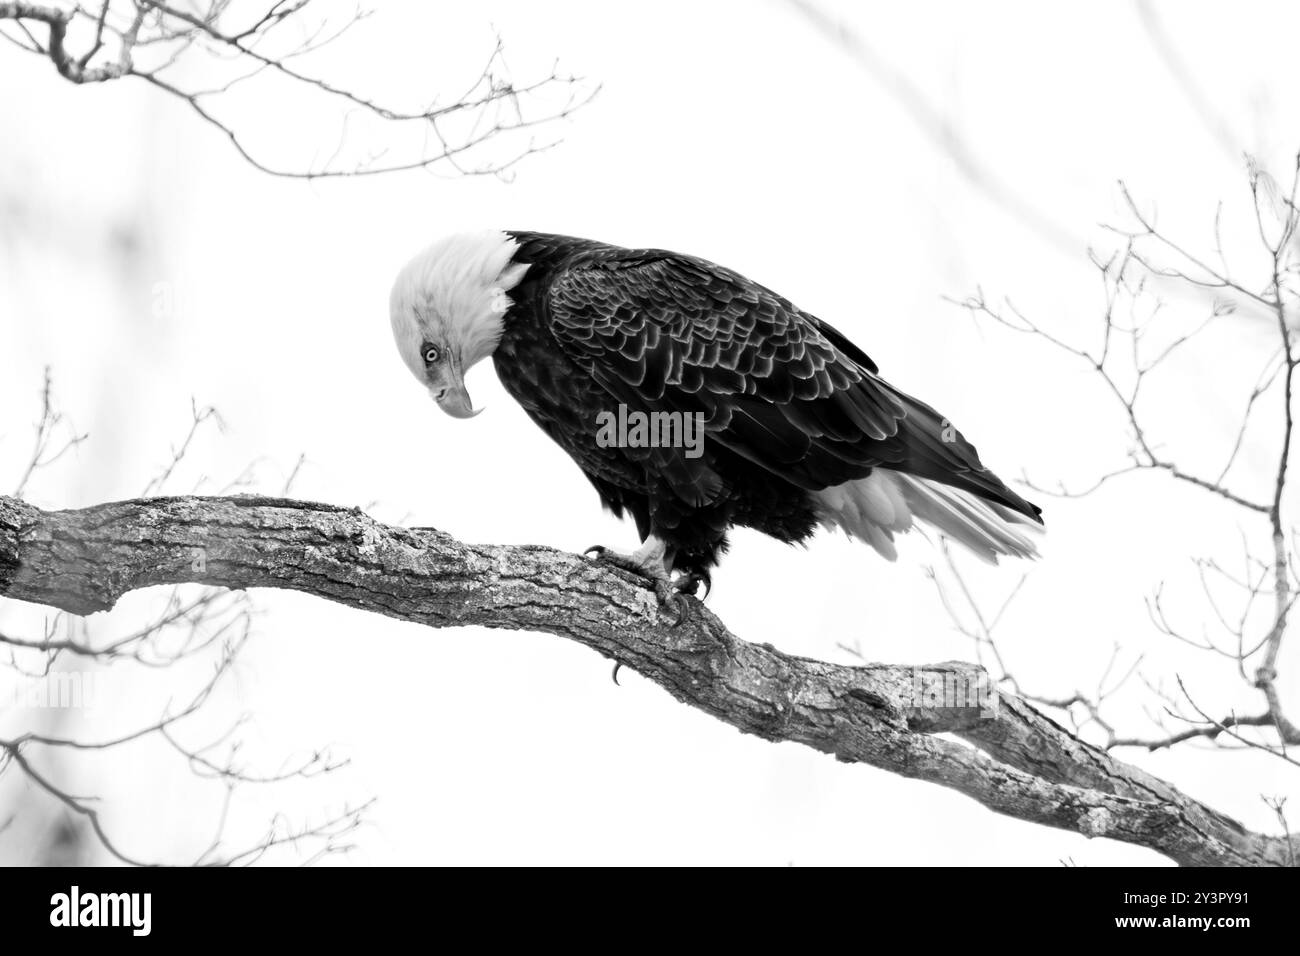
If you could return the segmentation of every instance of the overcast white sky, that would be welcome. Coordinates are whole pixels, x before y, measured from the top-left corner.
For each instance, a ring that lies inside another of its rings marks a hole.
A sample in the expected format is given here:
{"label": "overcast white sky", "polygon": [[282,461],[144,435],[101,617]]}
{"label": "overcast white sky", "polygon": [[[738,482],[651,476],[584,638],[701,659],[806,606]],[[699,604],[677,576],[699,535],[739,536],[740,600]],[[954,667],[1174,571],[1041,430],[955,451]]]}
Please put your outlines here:
{"label": "overcast white sky", "polygon": [[[1089,4],[816,2],[815,10],[862,41],[858,58],[791,3],[662,2],[651,5],[389,2],[319,66],[337,82],[396,99],[467,86],[499,31],[519,80],[559,62],[602,86],[599,96],[562,126],[563,144],[522,164],[511,182],[418,174],[303,185],[258,174],[184,108],[140,83],[74,89],[40,60],[0,47],[0,164],[0,487],[10,488],[24,458],[43,365],[51,365],[64,408],[91,439],[32,489],[36,504],[69,508],[137,494],[187,428],[191,397],[218,407],[229,429],[206,435],[173,490],[216,489],[256,461],[257,490],[276,493],[301,452],[308,458],[294,492],[484,542],[629,546],[636,532],[603,514],[587,481],[506,396],[486,364],[470,376],[471,394],[488,411],[469,423],[443,417],[400,364],[388,330],[387,289],[405,259],[442,233],[482,226],[553,231],[699,254],[743,272],[838,326],[875,358],[889,379],[947,412],[1000,473],[1082,483],[1124,460],[1124,425],[1084,374],[1024,340],[974,323],[944,298],[986,289],[1073,336],[1095,331],[1101,289],[1085,248],[1112,242],[1098,223],[1120,221],[1119,178],[1192,245],[1209,249],[1216,202],[1225,200],[1225,241],[1245,266],[1251,254],[1242,152],[1286,176],[1300,141],[1293,63],[1300,8],[1286,3]],[[235,823],[253,827],[275,810],[309,818],[347,798],[379,797],[353,861],[372,863],[679,863],[1122,864],[1160,862],[1155,853],[1003,819],[956,793],[740,734],[626,671],[615,687],[604,658],[553,637],[472,629],[429,631],[292,595],[258,594],[258,631],[212,724],[246,710],[248,750],[269,762],[328,743],[353,762],[329,782],[246,797]],[[1177,675],[1226,705],[1232,673],[1153,632],[1142,601],[1162,579],[1187,585],[1192,554],[1238,552],[1238,516],[1195,493],[1142,475],[1079,502],[1046,501],[1049,543],[1005,621],[1006,650],[1020,679],[1047,695],[1094,687],[1117,641],[1155,677]],[[741,531],[716,578],[710,605],[740,636],[803,655],[849,661],[837,644],[857,644],[870,660],[920,663],[970,657],[923,571],[938,555],[919,538],[890,566],[867,547],[824,535],[802,551]],[[139,856],[181,856],[205,845],[221,794],[196,786],[162,754],[147,750],[67,770],[82,790],[104,794],[108,821]],[[1194,457],[1225,448],[1242,378],[1268,345],[1246,321],[1175,373],[1158,404],[1179,449]],[[1274,823],[1258,796],[1299,791],[1281,761],[1192,749],[1131,759],[1259,829]],[[232,102],[229,117],[285,162],[333,149],[330,120],[269,96]],[[994,607],[1024,573],[1008,565],[970,578]],[[97,627],[125,631],[148,597],[135,597]],[[1243,475],[1264,473],[1267,441],[1247,449]],[[1138,687],[1118,711],[1142,732]],[[33,620],[11,604],[0,609],[5,628]],[[91,713],[80,726],[95,736],[109,718]],[[1188,599],[1193,631],[1208,612]]]}

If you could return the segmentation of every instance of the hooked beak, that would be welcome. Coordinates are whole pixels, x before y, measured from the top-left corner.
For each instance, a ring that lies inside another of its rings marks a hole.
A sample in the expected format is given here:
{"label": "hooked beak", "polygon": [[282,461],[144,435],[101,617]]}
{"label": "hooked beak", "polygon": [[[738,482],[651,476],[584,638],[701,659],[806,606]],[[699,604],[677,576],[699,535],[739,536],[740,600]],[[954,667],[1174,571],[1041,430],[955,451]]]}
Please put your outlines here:
{"label": "hooked beak", "polygon": [[460,419],[475,418],[483,409],[474,409],[469,395],[465,386],[459,360],[454,359],[441,365],[439,374],[432,376],[429,385],[430,393],[441,409],[450,416]]}

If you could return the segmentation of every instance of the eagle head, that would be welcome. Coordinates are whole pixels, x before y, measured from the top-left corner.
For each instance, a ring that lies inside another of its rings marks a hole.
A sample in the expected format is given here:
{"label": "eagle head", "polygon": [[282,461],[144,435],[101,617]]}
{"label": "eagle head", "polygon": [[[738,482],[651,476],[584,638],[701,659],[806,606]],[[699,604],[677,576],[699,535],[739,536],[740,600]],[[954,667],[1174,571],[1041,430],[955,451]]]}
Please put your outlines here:
{"label": "eagle head", "polygon": [[529,266],[511,261],[519,243],[502,231],[488,231],[453,235],[439,240],[416,256],[399,272],[390,296],[390,316],[397,347],[407,367],[427,389],[443,411],[460,419],[476,415],[463,380],[469,369],[495,351],[503,331],[505,315],[512,304],[508,294],[522,279]]}

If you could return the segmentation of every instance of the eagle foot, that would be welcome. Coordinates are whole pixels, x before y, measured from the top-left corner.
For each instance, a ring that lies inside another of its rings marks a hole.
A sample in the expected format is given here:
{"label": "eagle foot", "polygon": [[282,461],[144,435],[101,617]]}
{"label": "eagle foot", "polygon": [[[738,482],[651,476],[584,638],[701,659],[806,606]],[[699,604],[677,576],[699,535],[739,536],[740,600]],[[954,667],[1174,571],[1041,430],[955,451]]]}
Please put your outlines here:
{"label": "eagle foot", "polygon": [[586,549],[583,556],[592,556],[595,561],[622,569],[654,583],[662,579],[667,582],[667,574],[661,562],[640,553],[624,554],[600,545],[596,545]]}
{"label": "eagle foot", "polygon": [[687,623],[691,619],[692,610],[690,597],[679,588],[675,582],[668,580],[655,582],[654,589],[661,611],[671,614],[673,618],[671,626],[675,628]]}
{"label": "eagle foot", "polygon": [[[707,571],[683,571],[674,580],[673,586],[678,592],[695,597],[702,601],[708,597],[711,592],[712,585],[711,576]],[[698,592],[701,584],[704,588],[704,594],[701,598]]]}
{"label": "eagle foot", "polygon": [[690,604],[688,596],[694,594],[700,582],[694,575],[680,575],[675,580],[670,577],[664,565],[662,544],[652,539],[639,551],[629,555],[598,545],[586,549],[583,554],[593,557],[595,561],[625,570],[646,581],[654,591],[661,611],[671,615],[673,628],[679,626],[690,618]]}

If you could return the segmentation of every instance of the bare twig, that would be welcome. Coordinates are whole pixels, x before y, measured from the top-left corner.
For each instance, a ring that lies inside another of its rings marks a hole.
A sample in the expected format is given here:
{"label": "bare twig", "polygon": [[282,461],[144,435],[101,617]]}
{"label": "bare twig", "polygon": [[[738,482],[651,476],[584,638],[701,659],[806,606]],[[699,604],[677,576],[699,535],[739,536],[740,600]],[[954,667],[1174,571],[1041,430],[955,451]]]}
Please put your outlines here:
{"label": "bare twig", "polygon": [[87,435],[78,433],[67,426],[64,416],[56,407],[53,396],[51,371],[46,367],[41,396],[41,414],[35,429],[36,435],[32,453],[14,492],[15,497],[22,497],[35,473],[54,464],[70,451],[86,439]]}
{"label": "bare twig", "polygon": [[[149,0],[105,0],[95,9],[26,2],[0,2],[0,34],[25,52],[48,59],[62,78],[79,85],[129,79],[142,81],[186,104],[199,119],[219,132],[248,163],[269,175],[306,180],[362,176],[444,167],[464,175],[505,175],[522,159],[555,146],[556,138],[534,139],[533,131],[553,127],[589,101],[598,90],[556,68],[525,84],[514,83],[507,69],[499,38],[476,80],[456,99],[429,98],[427,106],[403,109],[299,69],[297,62],[335,41],[369,13],[359,8],[337,25],[323,14],[315,20],[311,0],[268,2],[263,13],[242,27],[227,27],[230,14],[226,0],[206,0],[184,6]],[[325,162],[299,166],[278,165],[265,158],[263,149],[251,146],[214,102],[235,88],[263,77],[281,80],[280,88],[336,107],[341,131],[337,147]],[[344,151],[344,141],[357,118],[368,118],[388,127],[391,135],[359,156]],[[206,86],[189,85],[186,63],[199,60],[224,78]],[[83,24],[91,36],[79,54],[69,49],[70,29]],[[497,139],[509,144],[504,155],[485,153],[483,147]],[[285,38],[287,23],[302,26],[306,39]],[[4,24],[16,25],[18,36],[1,29]],[[398,139],[407,126],[418,135]]]}
{"label": "bare twig", "polygon": [[[1287,192],[1249,161],[1248,178],[1260,247],[1267,256],[1269,283],[1256,289],[1235,278],[1224,253],[1217,211],[1214,230],[1216,264],[1165,234],[1121,182],[1121,194],[1136,226],[1111,230],[1122,238],[1122,245],[1111,257],[1092,256],[1105,292],[1098,346],[1078,346],[1041,327],[1008,301],[1002,309],[989,305],[981,292],[960,303],[972,313],[1039,340],[1052,349],[1087,366],[1121,410],[1133,442],[1127,465],[1112,469],[1082,488],[1048,487],[1026,480],[1041,492],[1078,499],[1123,476],[1139,472],[1159,473],[1217,496],[1253,520],[1265,519],[1269,544],[1267,557],[1258,556],[1247,540],[1243,573],[1229,573],[1213,558],[1193,562],[1213,621],[1227,639],[1189,633],[1173,621],[1160,586],[1147,604],[1152,623],[1163,635],[1230,661],[1237,673],[1262,695],[1261,708],[1212,719],[1179,681],[1179,696],[1156,692],[1164,707],[1152,717],[1163,733],[1121,736],[1100,713],[1108,693],[1076,694],[1062,699],[1029,698],[1087,716],[1076,728],[1094,724],[1102,729],[1106,749],[1128,746],[1157,750],[1191,741],[1230,742],[1267,752],[1295,764],[1287,749],[1300,743],[1300,730],[1285,714],[1277,688],[1277,663],[1297,594],[1292,548],[1294,533],[1284,515],[1294,434],[1294,396],[1300,358],[1293,340],[1296,267],[1294,242],[1300,222],[1300,155]],[[1214,478],[1190,470],[1158,443],[1141,400],[1148,378],[1209,327],[1235,314],[1235,303],[1216,298],[1208,315],[1182,333],[1166,334],[1166,343],[1153,352],[1145,345],[1164,303],[1153,297],[1145,282],[1151,276],[1229,295],[1268,310],[1274,342],[1262,358],[1223,466]],[[1244,492],[1225,483],[1245,444],[1253,413],[1262,401],[1276,401],[1279,414],[1275,464],[1267,477],[1268,495]],[[977,628],[960,627],[976,640],[977,650],[992,652],[1009,681],[994,639],[977,614]],[[1271,601],[1268,623],[1260,630],[1254,610]],[[1164,720],[1174,718],[1187,726],[1167,731]],[[949,572],[964,590],[958,569]],[[968,590],[964,592],[968,607],[976,606]],[[1235,611],[1224,600],[1237,600]],[[960,617],[949,602],[950,615]]]}

